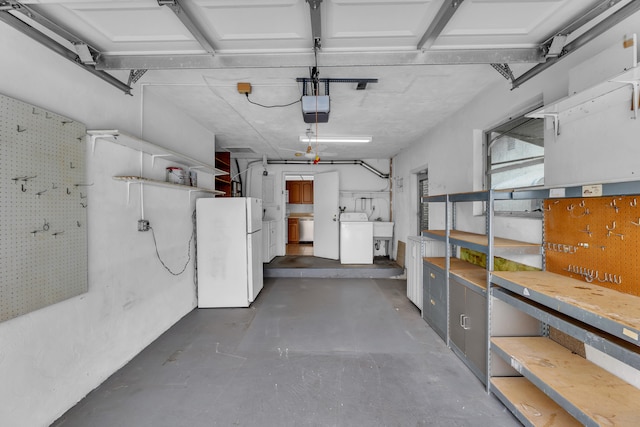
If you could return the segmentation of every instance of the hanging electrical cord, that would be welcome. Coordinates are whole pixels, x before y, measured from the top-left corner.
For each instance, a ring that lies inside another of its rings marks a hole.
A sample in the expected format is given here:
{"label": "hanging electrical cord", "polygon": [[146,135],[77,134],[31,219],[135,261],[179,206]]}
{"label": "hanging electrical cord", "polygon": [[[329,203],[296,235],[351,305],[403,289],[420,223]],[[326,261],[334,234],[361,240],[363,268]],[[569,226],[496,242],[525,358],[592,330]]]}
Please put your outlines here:
{"label": "hanging electrical cord", "polygon": [[195,236],[195,214],[196,216],[195,209],[192,215],[192,224],[194,224],[190,238],[188,244],[188,253],[187,251],[188,258],[183,268],[177,273],[172,271],[165,263],[162,259],[159,253],[158,248],[157,242],[155,234],[153,227],[149,226],[153,238],[156,254],[158,259],[164,268],[171,274],[175,276],[179,276],[185,272],[187,266],[191,260],[191,245],[194,240]]}
{"label": "hanging electrical cord", "polygon": [[295,104],[301,102],[302,98],[301,97],[295,101],[292,102],[287,104],[275,105],[266,105],[255,102],[250,99],[248,93],[245,93],[246,99],[247,99],[249,103],[265,108],[281,108],[290,106]]}

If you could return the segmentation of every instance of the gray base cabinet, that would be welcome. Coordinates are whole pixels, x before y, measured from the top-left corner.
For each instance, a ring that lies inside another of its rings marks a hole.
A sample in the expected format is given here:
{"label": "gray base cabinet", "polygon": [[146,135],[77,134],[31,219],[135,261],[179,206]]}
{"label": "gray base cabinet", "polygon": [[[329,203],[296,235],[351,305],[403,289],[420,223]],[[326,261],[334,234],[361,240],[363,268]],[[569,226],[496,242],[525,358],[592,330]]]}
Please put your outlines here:
{"label": "gray base cabinet", "polygon": [[450,346],[457,353],[480,380],[484,383],[486,379],[487,341],[487,303],[486,296],[458,282],[452,277],[449,284],[450,295],[449,322]]}
{"label": "gray base cabinet", "polygon": [[423,294],[422,317],[442,339],[446,342],[447,330],[447,303],[446,282],[445,271],[430,263],[424,261],[423,266]]}

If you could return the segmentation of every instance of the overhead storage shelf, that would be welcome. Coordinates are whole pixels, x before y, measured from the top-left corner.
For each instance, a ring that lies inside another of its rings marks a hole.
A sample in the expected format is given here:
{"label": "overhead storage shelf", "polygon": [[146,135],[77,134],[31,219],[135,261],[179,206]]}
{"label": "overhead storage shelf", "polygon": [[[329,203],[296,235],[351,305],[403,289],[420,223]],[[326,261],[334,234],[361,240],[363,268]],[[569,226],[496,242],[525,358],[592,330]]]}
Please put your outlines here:
{"label": "overhead storage shelf", "polygon": [[547,105],[526,115],[526,117],[535,118],[542,118],[551,117],[554,119],[556,135],[559,130],[559,114],[568,113],[582,107],[586,104],[626,86],[631,86],[633,94],[633,104],[634,114],[637,119],[638,99],[638,91],[640,83],[640,69],[636,66],[606,81],[574,94]]}
{"label": "overhead storage shelf", "polygon": [[178,163],[186,166],[191,170],[196,170],[212,174],[215,176],[228,174],[228,172],[223,171],[215,167],[211,164],[203,162],[149,142],[116,130],[90,130],[86,132],[91,138],[92,144],[95,145],[95,140],[102,139],[142,152],[151,156],[153,162],[157,158],[161,158],[168,161]]}
{"label": "overhead storage shelf", "polygon": [[219,195],[224,194],[224,192],[196,187],[156,180],[135,176],[114,176],[113,179],[118,181],[122,181],[131,184],[141,184],[154,186],[175,189],[184,191],[195,192],[204,192]]}

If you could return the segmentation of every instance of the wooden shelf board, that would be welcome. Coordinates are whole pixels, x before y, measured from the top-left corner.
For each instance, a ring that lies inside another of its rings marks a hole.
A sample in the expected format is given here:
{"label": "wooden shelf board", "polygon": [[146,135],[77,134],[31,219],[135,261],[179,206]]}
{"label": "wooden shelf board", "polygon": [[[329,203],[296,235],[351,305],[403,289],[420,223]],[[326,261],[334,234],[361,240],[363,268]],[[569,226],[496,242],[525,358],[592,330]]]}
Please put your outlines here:
{"label": "wooden shelf board", "polygon": [[492,295],[497,298],[550,326],[614,358],[619,360],[636,369],[640,370],[640,347],[569,316],[503,288],[497,286],[492,289]]}
{"label": "wooden shelf board", "polygon": [[493,275],[493,280],[496,284],[556,310],[585,322],[636,345],[640,345],[639,339],[640,333],[640,297],[620,292],[600,286],[546,271],[519,271],[515,272],[495,271]]}
{"label": "wooden shelf board", "polygon": [[[450,270],[472,269],[477,268],[483,268],[458,258],[450,258]],[[445,257],[424,257],[423,261],[427,262],[445,271],[445,264],[446,260]]]}
{"label": "wooden shelf board", "polygon": [[564,347],[545,337],[492,337],[492,349],[503,357],[516,370],[527,378],[580,421],[588,425],[635,426],[640,425],[640,413],[637,406],[640,401],[640,390],[587,360],[573,353]]}
{"label": "wooden shelf board", "polygon": [[168,188],[176,189],[185,191],[202,192],[211,193],[220,195],[225,193],[219,191],[184,185],[155,180],[142,177],[134,176],[114,176],[113,179],[119,181],[128,182],[128,183],[149,185]]}
{"label": "wooden shelf board", "polygon": [[451,269],[450,274],[478,287],[486,291],[487,285],[487,271],[483,268],[477,266],[473,266],[476,268],[468,268],[455,270]]}
{"label": "wooden shelf board", "polygon": [[582,426],[582,424],[546,395],[539,389],[524,377],[493,377],[491,380],[491,389],[516,416],[522,422],[526,425],[552,427],[567,427]]}
{"label": "wooden shelf board", "polygon": [[[486,235],[455,230],[450,230],[450,239],[454,239],[471,243],[482,246],[488,246],[488,239]],[[539,244],[530,243],[497,237],[494,237],[494,247],[499,248],[518,248],[522,247],[539,248]],[[424,230],[427,233],[445,238],[446,234],[445,230]]]}

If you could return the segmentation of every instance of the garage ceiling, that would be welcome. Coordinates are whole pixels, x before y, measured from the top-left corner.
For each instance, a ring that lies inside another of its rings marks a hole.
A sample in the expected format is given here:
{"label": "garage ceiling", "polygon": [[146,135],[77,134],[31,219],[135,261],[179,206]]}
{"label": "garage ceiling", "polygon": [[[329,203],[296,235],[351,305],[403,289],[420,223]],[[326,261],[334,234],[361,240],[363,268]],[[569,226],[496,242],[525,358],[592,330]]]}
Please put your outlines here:
{"label": "garage ceiling", "polygon": [[[503,81],[508,91],[510,84],[497,68],[509,78],[517,77],[541,63],[552,63],[564,47],[588,33],[594,25],[592,18],[613,15],[634,1],[568,0],[173,0],[66,0],[0,1],[0,19],[17,28],[15,18],[43,33],[80,58],[90,72],[109,80],[114,69],[147,70],[119,87],[143,87],[144,93],[162,97],[215,133],[217,150],[250,151],[233,155],[237,157],[267,157],[271,159],[296,159],[295,151],[307,147],[298,137],[310,131],[319,136],[372,136],[371,144],[320,144],[322,159],[352,159],[389,158],[414,142],[488,86]],[[309,78],[316,63],[320,79],[379,79],[358,91],[356,83],[330,83],[331,112],[328,123],[304,124],[299,101],[304,87],[299,78]],[[251,82],[252,91],[248,98],[237,91],[237,82]]]}

